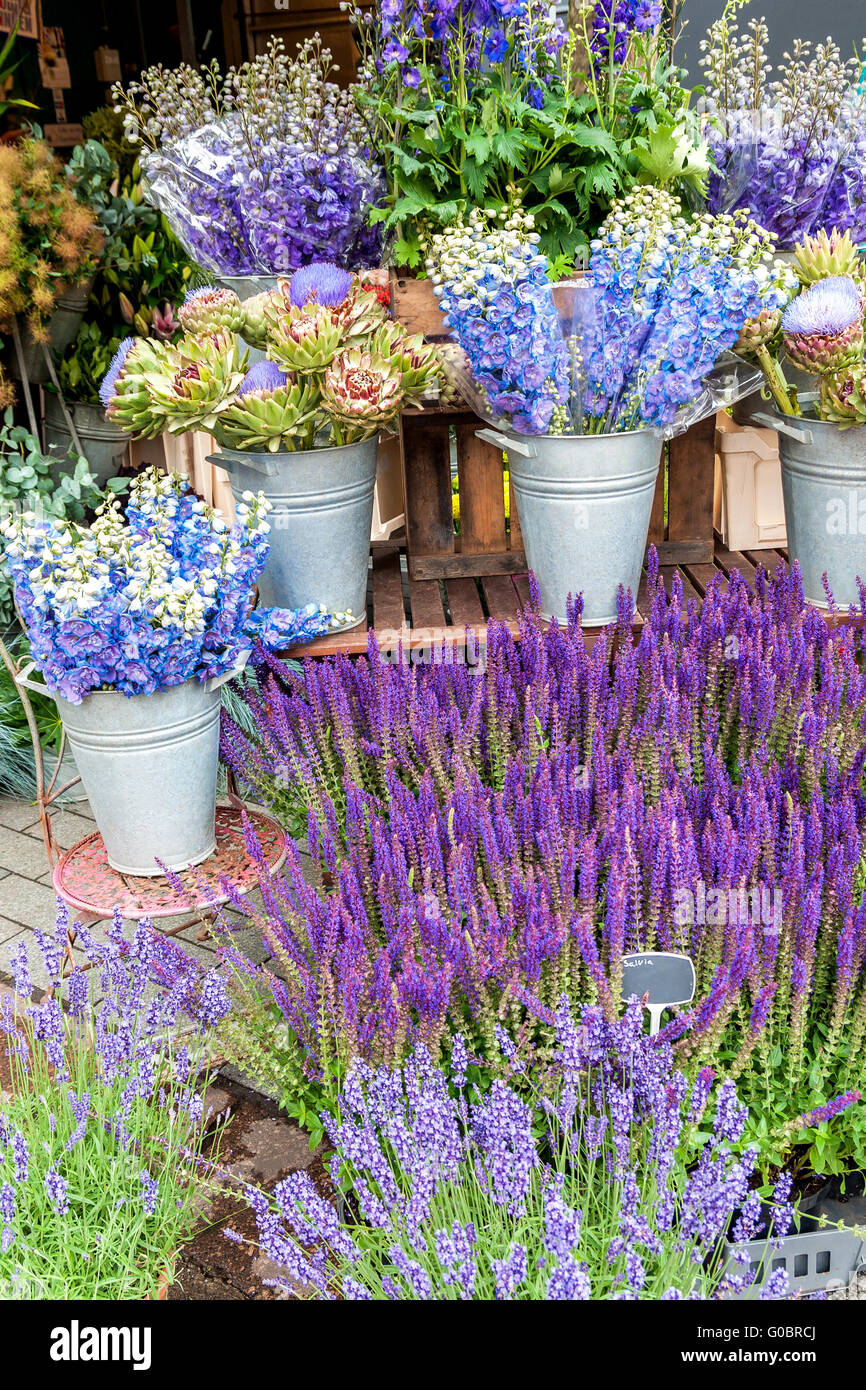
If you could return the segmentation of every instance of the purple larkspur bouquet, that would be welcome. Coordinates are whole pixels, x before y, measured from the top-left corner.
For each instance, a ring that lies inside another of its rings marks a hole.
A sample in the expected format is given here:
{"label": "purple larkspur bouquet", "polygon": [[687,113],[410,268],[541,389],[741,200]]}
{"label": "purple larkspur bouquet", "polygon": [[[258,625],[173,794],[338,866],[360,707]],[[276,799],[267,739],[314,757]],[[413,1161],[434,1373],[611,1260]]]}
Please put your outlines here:
{"label": "purple larkspur bouquet", "polygon": [[495,227],[481,211],[431,239],[429,268],[444,316],[467,360],[461,387],[473,393],[479,412],[526,434],[585,434],[654,428],[673,435],[759,383],[756,372],[746,370],[730,352],[745,321],[781,306],[785,297],[772,270],[772,237],[743,214],[685,220],[678,200],[661,189],[640,188],[616,203],[592,244],[588,276],[551,286],[532,218],[518,209]]}
{"label": "purple larkspur bouquet", "polygon": [[127,91],[114,87],[115,109],[124,113],[130,137],[143,142],[142,166],[148,198],[161,209],[189,254],[209,271],[228,276],[283,273],[314,260],[327,259],[355,268],[379,263],[380,234],[367,226],[367,210],[380,199],[385,188],[367,124],[357,105],[355,89],[342,90],[331,79],[331,56],[317,35],[303,44],[296,59],[288,59],[280,39],[272,39],[265,53],[223,75],[215,62],[200,71],[184,64],[172,71],[151,67]]}
{"label": "purple larkspur bouquet", "polygon": [[727,9],[701,44],[706,81],[704,107],[709,119],[707,134],[718,172],[710,178],[710,208],[714,211],[747,209],[760,224],[777,235],[781,248],[790,248],[802,236],[822,226],[849,233],[857,244],[866,240],[866,89],[861,82],[862,61],[857,55],[843,61],[839,47],[829,38],[813,50],[810,43],[797,39],[774,75],[765,55],[769,36],[765,20],[752,20],[743,35]]}

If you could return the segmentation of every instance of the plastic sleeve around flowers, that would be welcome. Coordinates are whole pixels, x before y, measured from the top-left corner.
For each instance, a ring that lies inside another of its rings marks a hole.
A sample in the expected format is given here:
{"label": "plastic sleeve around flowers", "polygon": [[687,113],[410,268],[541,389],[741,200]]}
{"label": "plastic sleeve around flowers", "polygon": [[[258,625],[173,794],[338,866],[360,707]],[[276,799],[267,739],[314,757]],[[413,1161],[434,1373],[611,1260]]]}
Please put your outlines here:
{"label": "plastic sleeve around flowers", "polygon": [[[764,383],[763,371],[731,351],[724,351],[710,372],[704,377],[699,395],[692,401],[678,410],[673,420],[663,428],[646,426],[665,440],[680,435],[708,416],[729,408],[739,400],[759,389]],[[509,420],[492,412],[490,402],[472,374],[467,354],[455,344],[443,361],[443,368],[448,381],[456,388],[479,417],[486,423],[500,430],[516,433]]]}
{"label": "plastic sleeve around flowers", "polygon": [[148,155],[142,163],[146,198],[165,215],[170,228],[189,255],[209,273],[225,276],[286,273],[312,260],[325,259],[353,268],[378,261],[380,232],[367,226],[367,211],[384,193],[383,177],[375,160],[365,161],[345,150],[324,156],[304,145],[290,146],[281,141],[273,150],[256,151],[255,162],[249,156],[234,116],[223,117]]}
{"label": "plastic sleeve around flowers", "polygon": [[706,132],[719,172],[710,179],[709,206],[712,213],[731,213],[746,208],[760,225],[777,236],[780,249],[790,249],[804,235],[809,234],[825,223],[824,213],[835,184],[840,177],[851,137],[840,128],[836,139],[818,142],[796,134],[773,107],[718,113]]}

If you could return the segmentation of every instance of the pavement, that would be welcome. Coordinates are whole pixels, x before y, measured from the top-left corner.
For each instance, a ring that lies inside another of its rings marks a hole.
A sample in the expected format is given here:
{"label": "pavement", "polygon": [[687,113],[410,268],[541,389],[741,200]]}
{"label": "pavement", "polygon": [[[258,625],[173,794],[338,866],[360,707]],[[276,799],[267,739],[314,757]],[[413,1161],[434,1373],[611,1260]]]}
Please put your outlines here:
{"label": "pavement", "polygon": [[[52,883],[52,873],[44,843],[37,804],[8,797],[0,797],[0,977],[10,978],[10,953],[22,940],[30,944],[34,927],[51,932],[56,913],[56,898]],[[95,831],[96,825],[87,801],[81,799],[51,812],[51,827],[60,849],[66,849]],[[199,922],[194,922],[175,938],[205,965],[216,963],[214,941]],[[253,928],[238,934],[237,943],[254,962],[260,963],[269,957],[258,934]],[[37,989],[46,988],[49,982],[36,943],[29,952],[32,978]],[[164,931],[180,924],[192,914],[185,910],[175,917],[161,918],[157,925]],[[99,923],[90,930],[97,940],[105,925]]]}

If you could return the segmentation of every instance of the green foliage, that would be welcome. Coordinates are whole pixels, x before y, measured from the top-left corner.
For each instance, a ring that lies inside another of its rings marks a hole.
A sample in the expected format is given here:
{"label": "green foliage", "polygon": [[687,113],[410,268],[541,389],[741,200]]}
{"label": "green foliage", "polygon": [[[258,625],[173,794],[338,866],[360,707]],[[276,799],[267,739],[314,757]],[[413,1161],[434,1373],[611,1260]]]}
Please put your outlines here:
{"label": "green foliage", "polygon": [[99,405],[99,388],[121,340],[116,337],[106,339],[97,323],[84,321],[75,340],[59,364],[58,377],[62,393],[66,399],[91,405]]}
{"label": "green foliage", "polygon": [[[669,62],[664,26],[658,30],[630,36],[626,63],[618,63],[614,56],[616,34],[611,31],[609,52],[587,72],[586,83],[597,125],[613,138],[630,180],[668,187],[688,204],[695,205],[706,196],[708,178],[713,166],[709,148],[703,136],[698,115],[690,106],[695,89],[685,87],[686,72]],[[591,37],[592,8],[582,10],[577,25],[582,40],[588,47]]]}
{"label": "green foliage", "polygon": [[61,363],[61,384],[73,399],[95,403],[97,386],[121,339],[131,334],[146,336],[152,332],[163,338],[173,336],[177,326],[170,311],[163,322],[166,305],[169,310],[183,298],[193,269],[160,213],[145,203],[139,184],[125,181],[117,193],[118,167],[109,150],[97,140],[90,139],[75,149],[67,167],[74,182],[76,197],[95,212],[105,242],[81,332]]}
{"label": "green foliage", "polygon": [[516,189],[541,236],[541,250],[564,267],[573,264],[577,251],[587,243],[587,232],[603,214],[611,197],[622,189],[629,175],[613,137],[594,122],[592,96],[573,91],[572,66],[574,43],[570,42],[562,72],[547,81],[540,111],[528,99],[527,82],[512,84],[506,69],[493,65],[482,83],[455,82],[447,94],[423,83],[416,89],[405,87],[386,73],[372,95],[359,96],[359,103],[371,107],[384,134],[382,145],[390,184],[389,206],[372,215],[396,232],[395,255],[398,262],[415,268],[423,262],[419,224],[435,230],[450,223],[475,205],[497,211],[507,206]]}
{"label": "green foliage", "polygon": [[[69,454],[66,458],[43,454],[38,441],[24,427],[15,425],[11,408],[6,410],[0,430],[0,517],[5,522],[15,513],[32,512],[44,518],[66,518],[73,521],[83,521],[105,498],[85,459]],[[11,583],[4,563],[0,562],[0,635],[7,635],[16,624]],[[128,485],[124,479],[111,479],[106,486],[111,493],[121,493]]]}
{"label": "green foliage", "polygon": [[106,105],[95,110],[84,117],[82,123],[85,140],[97,142],[104,147],[117,170],[117,175],[120,186],[137,184],[139,180],[138,157],[138,148],[126,139],[123,118],[112,106]]}

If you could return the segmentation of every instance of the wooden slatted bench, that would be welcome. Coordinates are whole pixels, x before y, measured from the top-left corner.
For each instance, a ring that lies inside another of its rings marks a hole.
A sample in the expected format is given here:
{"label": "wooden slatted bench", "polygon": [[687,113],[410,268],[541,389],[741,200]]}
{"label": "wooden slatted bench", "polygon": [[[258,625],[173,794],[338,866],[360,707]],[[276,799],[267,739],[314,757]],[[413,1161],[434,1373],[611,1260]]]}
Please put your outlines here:
{"label": "wooden slatted bench", "polygon": [[[396,541],[373,545],[366,623],[349,632],[331,635],[286,653],[299,659],[343,652],[352,655],[367,651],[369,630],[375,629],[377,643],[383,655],[394,655],[400,643],[406,653],[428,654],[434,647],[438,659],[466,659],[460,655],[465,647],[467,626],[475,642],[483,643],[486,624],[491,617],[505,622],[516,635],[520,610],[529,603],[529,574],[463,577],[419,580],[411,578],[404,545]],[[738,552],[729,551],[717,538],[711,564],[700,562],[659,566],[669,591],[675,574],[680,576],[684,603],[692,598],[699,607],[716,572],[728,576],[735,568],[752,584],[759,566],[771,573],[788,558],[785,549]],[[640,629],[650,609],[645,574],[637,596],[634,628]],[[588,643],[592,644],[602,629],[585,628]],[[835,623],[851,621],[845,613],[828,620]]]}

